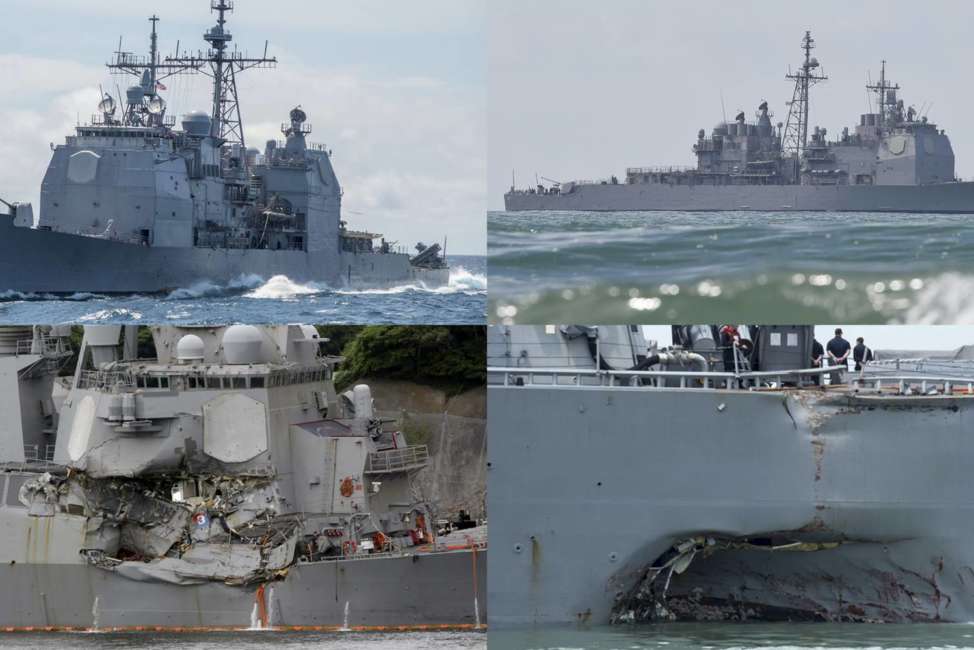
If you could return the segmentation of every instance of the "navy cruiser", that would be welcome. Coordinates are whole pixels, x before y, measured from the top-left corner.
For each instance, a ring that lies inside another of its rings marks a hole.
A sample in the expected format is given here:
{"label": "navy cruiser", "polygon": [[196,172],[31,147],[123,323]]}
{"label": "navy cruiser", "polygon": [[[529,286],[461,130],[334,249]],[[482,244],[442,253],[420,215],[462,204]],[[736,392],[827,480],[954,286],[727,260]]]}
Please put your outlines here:
{"label": "navy cruiser", "polygon": [[431,459],[426,445],[411,444],[374,411],[369,385],[336,393],[332,373],[340,358],[324,355],[314,326],[232,326],[206,328],[152,327],[154,358],[141,354],[135,326],[86,326],[74,374],[64,370],[72,355],[68,327],[0,327],[0,582],[5,585],[0,630],[275,629],[479,628],[485,621],[486,528],[469,523],[439,535],[436,507],[417,484],[417,474]]}
{"label": "navy cruiser", "polygon": [[809,128],[809,96],[811,87],[827,79],[812,52],[814,41],[807,31],[801,44],[805,56],[798,70],[786,77],[795,83],[786,121],[773,124],[767,101],[759,102],[755,123],[748,123],[742,110],[733,122],[721,121],[709,135],[701,128],[692,147],[697,163],[696,168],[658,167],[630,167],[621,181],[616,175],[601,181],[550,182],[530,188],[512,187],[505,197],[505,210],[628,211],[822,211],[960,213],[974,212],[974,182],[960,182],[955,175],[954,154],[947,133],[899,96],[900,86],[888,80],[884,60],[878,82],[866,87],[877,96],[876,111],[860,115],[859,124],[831,138],[826,128]]}
{"label": "navy cruiser", "polygon": [[969,471],[974,455],[970,439],[974,409],[974,368],[964,347],[956,356],[937,359],[926,353],[886,359],[883,353],[860,374],[813,366],[814,333],[812,326],[737,326],[739,346],[729,346],[715,325],[674,326],[671,346],[649,343],[638,326],[491,326],[488,341],[489,474],[488,495],[493,552],[488,585],[492,625],[685,620],[812,620],[877,622],[936,621],[963,622],[974,619],[974,562]]}
{"label": "navy cruiser", "polygon": [[[342,189],[332,165],[331,150],[306,140],[312,130],[304,108],[294,107],[282,127],[283,141],[268,141],[262,151],[246,145],[237,88],[238,78],[246,69],[274,67],[278,61],[265,53],[252,58],[231,47],[232,36],[226,23],[234,4],[227,0],[209,0],[218,22],[204,34],[208,50],[160,57],[154,15],[148,57],[118,50],[108,67],[113,73],[134,76],[136,81],[117,98],[105,92],[94,117],[56,147],[43,180],[38,219],[30,204],[4,201],[10,214],[0,216],[0,291],[65,293],[82,292],[160,292],[205,280],[226,285],[247,276],[271,277],[280,274],[300,282],[314,281],[336,286],[387,286],[415,283],[437,286],[449,283],[449,270],[440,244],[420,245],[412,256],[378,233],[352,229],[341,217]],[[167,77],[196,72],[212,77],[212,105],[208,111],[186,113],[178,129],[162,95]]]}

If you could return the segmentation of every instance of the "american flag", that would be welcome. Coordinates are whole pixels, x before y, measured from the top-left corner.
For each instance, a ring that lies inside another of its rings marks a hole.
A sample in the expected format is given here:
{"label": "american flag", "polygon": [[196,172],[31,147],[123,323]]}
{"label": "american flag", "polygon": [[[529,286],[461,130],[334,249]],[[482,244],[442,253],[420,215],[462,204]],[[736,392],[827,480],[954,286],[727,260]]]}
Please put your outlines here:
{"label": "american flag", "polygon": [[167,88],[162,82],[158,81],[156,83],[156,88],[163,91],[167,90]]}

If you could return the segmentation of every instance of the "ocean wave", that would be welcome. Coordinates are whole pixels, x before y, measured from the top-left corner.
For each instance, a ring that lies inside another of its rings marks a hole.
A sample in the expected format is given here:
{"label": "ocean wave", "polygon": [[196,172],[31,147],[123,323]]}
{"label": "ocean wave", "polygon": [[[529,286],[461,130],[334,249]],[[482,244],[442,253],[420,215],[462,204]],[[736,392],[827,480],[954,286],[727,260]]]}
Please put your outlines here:
{"label": "ocean wave", "polygon": [[98,299],[105,299],[105,296],[88,292],[79,292],[68,295],[57,295],[49,293],[43,293],[23,292],[12,290],[9,290],[0,292],[0,302],[25,301],[46,301],[63,300],[68,301],[81,302]]}
{"label": "ocean wave", "polygon": [[243,296],[248,298],[263,299],[292,300],[300,296],[320,293],[329,289],[327,285],[311,282],[302,284],[294,281],[284,275],[276,275]]}
{"label": "ocean wave", "polygon": [[802,322],[835,322],[885,324],[974,324],[974,275],[955,272],[946,272],[930,276],[830,274],[761,274],[751,278],[721,278],[716,276],[693,282],[652,284],[632,283],[612,285],[596,284],[555,288],[534,288],[523,293],[492,297],[489,309],[490,320],[499,324],[558,322],[664,323],[681,322],[706,322],[708,318],[736,322],[777,321]]}
{"label": "ocean wave", "polygon": [[422,292],[443,295],[461,293],[469,295],[485,294],[487,289],[487,279],[486,275],[471,272],[460,266],[451,270],[448,284],[440,286],[429,286],[424,283],[413,283],[383,288],[345,289],[336,290],[335,293],[346,295],[392,295],[410,292]]}
{"label": "ocean wave", "polygon": [[487,292],[487,278],[486,274],[472,273],[462,266],[459,266],[451,270],[449,282],[449,287],[462,291]]}
{"label": "ocean wave", "polygon": [[136,321],[141,320],[143,316],[141,312],[136,311],[124,308],[109,309],[99,310],[95,312],[78,317],[77,321],[85,323],[90,322],[111,321],[109,322],[128,321]]}
{"label": "ocean wave", "polygon": [[894,321],[898,323],[921,324],[965,324],[974,323],[974,290],[974,276],[958,273],[945,273],[939,276],[929,279],[915,295],[912,302]]}
{"label": "ocean wave", "polygon": [[205,279],[199,281],[187,287],[173,290],[166,298],[174,300],[187,300],[206,297],[214,297],[239,293],[245,290],[258,287],[265,281],[261,276],[254,274],[242,274],[236,278],[232,279],[227,285],[220,285]]}

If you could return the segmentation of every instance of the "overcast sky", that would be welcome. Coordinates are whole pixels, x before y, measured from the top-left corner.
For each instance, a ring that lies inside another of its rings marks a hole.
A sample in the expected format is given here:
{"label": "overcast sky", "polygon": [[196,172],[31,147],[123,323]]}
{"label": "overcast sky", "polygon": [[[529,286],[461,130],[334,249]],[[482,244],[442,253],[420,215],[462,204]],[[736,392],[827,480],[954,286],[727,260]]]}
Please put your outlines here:
{"label": "overcast sky", "polygon": [[959,177],[974,178],[974,129],[970,128],[974,91],[969,79],[973,55],[970,30],[974,20],[974,3],[967,0],[820,0],[802,3],[710,0],[603,0],[490,0],[488,8],[489,128],[488,208],[500,209],[514,169],[520,186],[533,184],[535,173],[558,180],[622,176],[628,166],[695,165],[691,147],[699,128],[709,130],[722,119],[721,93],[728,120],[742,109],[751,121],[761,100],[767,100],[776,121],[785,121],[793,87],[783,76],[802,61],[801,39],[808,28],[818,44],[814,52],[829,80],[812,88],[809,121],[837,135],[844,126],[853,127],[867,109],[866,74],[877,80],[882,58],[887,60],[887,76],[901,85],[905,105],[930,106],[928,118],[943,128],[952,139]]}
{"label": "overcast sky", "polygon": [[[228,25],[238,46],[254,55],[262,52],[266,38],[280,63],[277,70],[252,70],[239,78],[246,141],[261,148],[267,139],[281,137],[279,129],[291,108],[301,103],[314,129],[310,140],[327,144],[333,151],[335,168],[343,185],[345,217],[353,226],[379,232],[404,244],[449,238],[449,253],[485,253],[486,93],[484,0],[357,0],[344,2],[239,0]],[[164,2],[121,2],[117,0],[3,0],[4,14],[0,52],[4,86],[0,108],[0,199],[33,201],[37,211],[40,184],[51,154],[48,143],[62,143],[79,118],[88,120],[99,98],[98,84],[113,90],[116,80],[123,90],[132,78],[112,78],[103,66],[123,35],[123,49],[144,55],[148,49],[149,13],[159,13],[160,51],[169,55],[179,39],[183,48],[205,48],[202,33],[214,23],[207,0],[168,0]],[[171,115],[209,107],[207,78],[180,77],[165,82]]]}
{"label": "overcast sky", "polygon": [[[867,346],[875,350],[954,350],[964,345],[974,344],[974,326],[969,325],[947,326],[903,325],[816,325],[815,336],[823,345],[834,336],[835,327],[843,328],[843,337],[854,344],[856,338],[862,336]],[[642,327],[646,340],[656,340],[662,345],[672,344],[671,329],[670,325],[650,325]]]}

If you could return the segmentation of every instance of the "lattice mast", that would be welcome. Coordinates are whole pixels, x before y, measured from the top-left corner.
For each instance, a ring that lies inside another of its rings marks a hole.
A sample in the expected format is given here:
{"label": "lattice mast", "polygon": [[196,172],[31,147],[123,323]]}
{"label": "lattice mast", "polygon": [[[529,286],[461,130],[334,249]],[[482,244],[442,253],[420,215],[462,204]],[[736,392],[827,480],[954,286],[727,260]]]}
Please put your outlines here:
{"label": "lattice mast", "polygon": [[207,52],[192,56],[167,57],[166,62],[194,67],[213,78],[213,91],[211,115],[211,136],[223,140],[225,144],[239,143],[245,149],[245,142],[236,81],[236,74],[252,68],[272,68],[278,63],[276,57],[267,57],[267,43],[265,42],[264,54],[257,58],[251,58],[236,50],[228,51],[228,45],[232,39],[231,33],[226,29],[227,13],[233,11],[233,0],[210,0],[211,12],[217,12],[217,24],[203,35],[211,47]]}
{"label": "lattice mast", "polygon": [[789,109],[782,141],[782,148],[785,153],[793,153],[798,160],[804,152],[807,145],[809,117],[809,88],[819,82],[825,80],[829,77],[815,71],[819,68],[819,63],[816,58],[811,56],[811,51],[815,46],[815,41],[807,30],[801,44],[805,54],[803,64],[797,72],[787,74],[786,78],[795,82],[792,100],[787,103]]}
{"label": "lattice mast", "polygon": [[[148,57],[136,55],[122,50],[121,40],[112,60],[105,65],[114,74],[127,74],[139,78],[144,97],[140,102],[127,101],[123,124],[128,125],[160,125],[164,124],[165,103],[159,95],[158,90],[165,89],[161,82],[173,75],[196,72],[196,66],[171,61],[161,62],[158,50],[157,24],[160,20],[158,16],[154,15],[148,19],[152,25],[150,35],[150,52]],[[114,103],[107,94],[103,99],[102,106],[110,107],[114,113]],[[106,112],[106,120],[112,119]]]}
{"label": "lattice mast", "polygon": [[879,123],[879,127],[884,127],[890,122],[895,123],[895,115],[897,107],[896,91],[900,89],[899,84],[892,84],[886,79],[885,72],[885,66],[886,62],[884,59],[882,63],[879,83],[874,85],[867,85],[867,89],[878,93]]}

